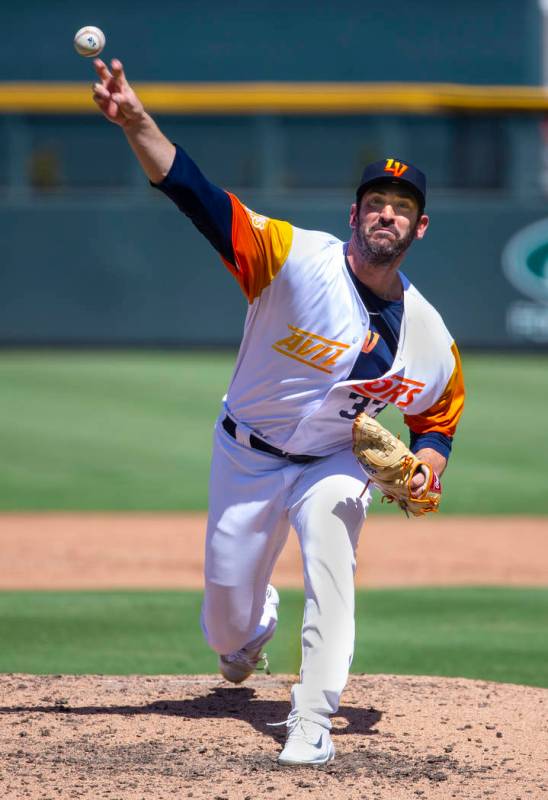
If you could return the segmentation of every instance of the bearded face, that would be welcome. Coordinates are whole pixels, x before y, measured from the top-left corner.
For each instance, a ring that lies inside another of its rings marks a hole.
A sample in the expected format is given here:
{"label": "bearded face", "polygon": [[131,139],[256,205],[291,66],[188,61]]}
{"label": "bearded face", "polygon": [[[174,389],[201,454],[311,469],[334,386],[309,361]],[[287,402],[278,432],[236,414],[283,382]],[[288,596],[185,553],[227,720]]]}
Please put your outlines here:
{"label": "bearded face", "polygon": [[405,191],[380,188],[369,190],[364,193],[359,207],[356,211],[354,230],[355,243],[360,254],[366,262],[373,266],[389,266],[407,250],[416,236],[420,221],[419,209],[415,198]]}
{"label": "bearded face", "polygon": [[367,262],[376,266],[388,266],[409,248],[414,239],[418,223],[413,226],[406,235],[401,235],[395,230],[388,230],[381,226],[369,227],[363,221],[356,229],[356,241],[360,253]]}

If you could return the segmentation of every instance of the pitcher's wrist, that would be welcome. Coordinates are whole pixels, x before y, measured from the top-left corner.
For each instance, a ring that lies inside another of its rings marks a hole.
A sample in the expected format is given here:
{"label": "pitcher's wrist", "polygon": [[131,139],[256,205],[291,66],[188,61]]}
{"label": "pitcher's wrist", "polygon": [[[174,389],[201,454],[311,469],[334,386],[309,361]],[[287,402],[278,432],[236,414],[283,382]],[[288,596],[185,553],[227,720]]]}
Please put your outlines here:
{"label": "pitcher's wrist", "polygon": [[152,119],[143,108],[137,112],[135,116],[129,117],[125,119],[121,126],[127,134],[143,131],[152,123]]}

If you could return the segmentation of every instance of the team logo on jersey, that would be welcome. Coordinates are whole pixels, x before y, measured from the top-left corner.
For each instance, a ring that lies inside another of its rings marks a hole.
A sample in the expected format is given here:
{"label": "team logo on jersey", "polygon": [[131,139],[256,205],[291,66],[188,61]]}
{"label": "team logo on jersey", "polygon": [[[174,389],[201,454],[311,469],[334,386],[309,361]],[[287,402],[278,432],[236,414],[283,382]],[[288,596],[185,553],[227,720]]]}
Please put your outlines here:
{"label": "team logo on jersey", "polygon": [[422,393],[426,384],[422,382],[412,380],[398,375],[382,378],[377,380],[366,382],[357,386],[353,387],[354,391],[369,397],[380,399],[387,403],[391,403],[400,408],[404,409],[410,405],[416,397]]}
{"label": "team logo on jersey", "polygon": [[397,178],[401,177],[407,170],[408,166],[400,161],[396,161],[391,158],[387,158],[385,167],[383,171],[393,174]]}
{"label": "team logo on jersey", "polygon": [[362,346],[361,351],[366,354],[370,353],[375,347],[379,340],[380,336],[378,332],[373,332],[370,330],[368,330]]}
{"label": "team logo on jersey", "polygon": [[245,207],[250,219],[252,226],[260,230],[264,230],[268,221],[268,217],[256,213],[247,207]]}
{"label": "team logo on jersey", "polygon": [[275,351],[298,361],[312,368],[328,373],[333,373],[330,367],[334,366],[342,354],[348,349],[350,345],[323,337],[317,334],[288,325],[291,332],[289,336],[279,340],[272,346]]}

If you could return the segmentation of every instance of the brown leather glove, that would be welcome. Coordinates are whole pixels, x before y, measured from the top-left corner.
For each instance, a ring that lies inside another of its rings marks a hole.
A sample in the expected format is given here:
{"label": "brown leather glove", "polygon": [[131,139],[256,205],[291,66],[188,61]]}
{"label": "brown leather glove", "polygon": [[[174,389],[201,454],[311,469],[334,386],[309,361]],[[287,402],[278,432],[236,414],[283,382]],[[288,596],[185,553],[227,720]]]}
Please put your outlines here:
{"label": "brown leather glove", "polygon": [[[396,502],[407,515],[421,516],[426,513],[438,511],[441,495],[441,484],[439,478],[430,465],[421,461],[405,446],[403,442],[366,413],[362,413],[353,422],[353,452],[366,473],[368,480],[378,488],[389,502]],[[417,497],[412,496],[410,483],[419,469],[426,477]]]}

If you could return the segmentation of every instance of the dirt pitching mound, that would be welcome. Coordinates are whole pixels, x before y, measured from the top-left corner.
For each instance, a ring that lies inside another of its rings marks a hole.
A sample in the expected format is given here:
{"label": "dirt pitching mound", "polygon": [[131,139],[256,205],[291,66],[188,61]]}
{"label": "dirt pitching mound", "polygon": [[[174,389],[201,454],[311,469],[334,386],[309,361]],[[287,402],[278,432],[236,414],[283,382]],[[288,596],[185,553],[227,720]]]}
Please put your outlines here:
{"label": "dirt pitching mound", "polygon": [[273,800],[328,797],[332,800],[459,798],[471,800],[492,796],[498,800],[534,800],[548,796],[547,731],[548,693],[545,689],[458,679],[390,676],[352,676],[344,695],[340,712],[334,719],[335,761],[323,768],[286,768],[276,764],[286,729],[267,726],[286,718],[292,676],[254,676],[243,687],[233,687],[214,676],[146,677],[0,675],[0,798],[10,799],[106,798],[116,800],[203,798],[210,800]]}

